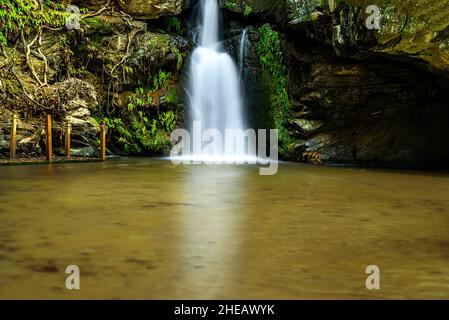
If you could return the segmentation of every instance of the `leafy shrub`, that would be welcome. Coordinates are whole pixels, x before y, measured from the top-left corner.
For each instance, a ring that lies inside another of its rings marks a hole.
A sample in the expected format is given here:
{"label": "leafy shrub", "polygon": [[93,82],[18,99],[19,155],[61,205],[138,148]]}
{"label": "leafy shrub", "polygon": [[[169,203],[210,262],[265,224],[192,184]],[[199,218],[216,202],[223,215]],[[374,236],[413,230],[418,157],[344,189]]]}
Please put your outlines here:
{"label": "leafy shrub", "polygon": [[169,17],[166,21],[166,31],[169,32],[173,33],[180,34],[181,30],[181,21],[176,17]]}
{"label": "leafy shrub", "polygon": [[248,5],[246,5],[244,9],[243,14],[246,17],[248,17],[253,11],[252,7]]}
{"label": "leafy shrub", "polygon": [[2,0],[0,3],[0,43],[7,44],[9,40],[15,40],[21,33],[25,38],[43,26],[55,28],[64,26],[68,13],[66,13],[64,5],[57,1],[43,0],[40,2],[42,6],[42,11],[39,7],[39,2],[32,0]]}
{"label": "leafy shrub", "polygon": [[141,87],[136,89],[128,98],[127,114],[122,114],[121,118],[112,118],[106,119],[106,124],[114,133],[115,139],[122,151],[126,154],[138,154],[147,153],[156,154],[167,153],[171,145],[169,138],[170,134],[174,129],[176,125],[176,116],[175,112],[171,110],[165,111],[160,111],[158,106],[160,95],[164,94],[166,98],[166,103],[170,105],[176,105],[172,102],[177,102],[177,86],[173,81],[171,73],[160,70],[153,79],[152,87],[146,89]]}
{"label": "leafy shrub", "polygon": [[236,3],[232,1],[229,0],[227,1],[223,4],[223,7],[230,10],[235,11],[239,8],[238,7],[237,3]]}

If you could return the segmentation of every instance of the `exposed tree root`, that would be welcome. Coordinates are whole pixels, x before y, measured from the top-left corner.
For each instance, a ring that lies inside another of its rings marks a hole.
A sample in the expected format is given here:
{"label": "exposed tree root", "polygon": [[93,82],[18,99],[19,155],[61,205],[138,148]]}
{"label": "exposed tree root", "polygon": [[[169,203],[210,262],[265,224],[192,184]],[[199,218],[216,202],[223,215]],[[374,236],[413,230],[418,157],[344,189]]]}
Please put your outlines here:
{"label": "exposed tree root", "polygon": [[[58,28],[53,28],[47,25],[41,25],[37,30],[37,32],[31,41],[27,40],[23,31],[20,32],[20,36],[25,57],[26,68],[30,71],[31,77],[36,83],[34,93],[33,95],[29,93],[17,72],[15,68],[15,63],[8,56],[4,48],[0,45],[1,54],[3,55],[11,66],[9,70],[19,84],[27,99],[35,106],[41,109],[49,109],[34,99],[34,97],[39,91],[48,86],[48,73],[49,69],[48,64],[48,60],[42,49],[42,38],[45,30],[56,31],[60,31],[64,30],[64,27]],[[111,4],[111,0],[108,0],[102,8],[95,12],[80,15],[80,20],[98,16],[108,11],[112,14],[116,14],[121,16],[128,27],[132,28],[131,22],[132,18],[124,12],[114,12],[114,8]],[[128,41],[126,51],[124,57],[112,69],[110,73],[111,78],[118,78],[115,74],[116,70],[124,63],[129,56],[129,52],[132,39],[137,34],[138,30],[132,30],[128,35]],[[38,10],[42,17],[44,14],[44,8],[42,0],[35,0],[35,10]],[[32,57],[40,60],[43,64],[43,70],[38,73],[32,60]]]}
{"label": "exposed tree root", "polygon": [[31,72],[33,77],[37,82],[40,86],[44,86],[44,84],[39,77],[31,61],[31,49],[32,47],[38,40],[41,33],[41,30],[39,30],[38,33],[33,40],[29,43],[27,43],[27,42],[23,33],[24,32],[21,32],[21,36],[25,53],[26,63],[28,67]]}
{"label": "exposed tree root", "polygon": [[15,65],[13,61],[9,58],[9,56],[6,51],[0,43],[0,49],[1,53],[11,65],[10,71],[11,73],[19,84],[24,93],[25,96],[29,99],[31,103],[42,108],[44,108],[44,106],[42,105],[33,98],[28,92],[17,74],[15,70]]}
{"label": "exposed tree root", "polygon": [[100,9],[96,12],[92,13],[89,14],[89,13],[82,15],[81,15],[80,19],[82,20],[88,18],[94,17],[99,15],[106,11],[106,10],[110,9],[110,0],[108,0],[104,7]]}

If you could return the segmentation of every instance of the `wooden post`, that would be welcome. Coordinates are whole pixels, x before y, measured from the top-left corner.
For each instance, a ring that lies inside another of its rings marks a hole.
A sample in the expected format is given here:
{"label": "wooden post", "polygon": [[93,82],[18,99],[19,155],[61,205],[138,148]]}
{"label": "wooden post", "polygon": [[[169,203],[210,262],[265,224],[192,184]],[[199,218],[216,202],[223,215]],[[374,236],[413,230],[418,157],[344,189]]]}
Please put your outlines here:
{"label": "wooden post", "polygon": [[105,126],[104,121],[101,121],[100,124],[100,157],[102,161],[105,161],[106,159],[106,141],[105,130]]}
{"label": "wooden post", "polygon": [[51,114],[48,114],[47,116],[46,131],[46,160],[48,161],[52,161],[53,156],[52,149],[52,119]]}
{"label": "wooden post", "polygon": [[66,157],[69,161],[71,157],[70,152],[71,154],[71,124],[69,119],[66,119],[65,124],[65,145]]}
{"label": "wooden post", "polygon": [[15,114],[14,114],[11,121],[11,125],[10,142],[10,158],[13,159],[16,157],[16,148],[17,132],[17,128],[18,116]]}

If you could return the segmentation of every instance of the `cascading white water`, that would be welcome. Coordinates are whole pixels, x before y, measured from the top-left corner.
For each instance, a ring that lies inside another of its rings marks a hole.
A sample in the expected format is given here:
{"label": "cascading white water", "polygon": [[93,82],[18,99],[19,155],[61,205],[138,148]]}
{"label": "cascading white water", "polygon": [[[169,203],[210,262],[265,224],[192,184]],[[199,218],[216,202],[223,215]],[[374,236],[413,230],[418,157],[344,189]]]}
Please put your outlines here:
{"label": "cascading white water", "polygon": [[239,61],[240,77],[243,78],[243,75],[245,60],[247,48],[248,38],[248,28],[244,28],[241,35],[239,50]]}
{"label": "cascading white water", "polygon": [[[199,121],[201,124],[201,131],[203,132],[209,129],[217,129],[224,136],[225,129],[243,129],[244,125],[242,110],[242,102],[239,77],[236,65],[228,53],[224,51],[219,40],[219,29],[220,9],[217,0],[201,0],[201,14],[202,20],[197,38],[199,41],[199,45],[194,51],[191,58],[191,64],[189,78],[190,116],[193,121]],[[227,154],[226,150],[222,150],[220,155],[225,156],[236,156],[236,154]],[[200,155],[193,149],[193,155],[198,156],[204,155],[202,150]],[[196,139],[202,138],[197,136]]]}

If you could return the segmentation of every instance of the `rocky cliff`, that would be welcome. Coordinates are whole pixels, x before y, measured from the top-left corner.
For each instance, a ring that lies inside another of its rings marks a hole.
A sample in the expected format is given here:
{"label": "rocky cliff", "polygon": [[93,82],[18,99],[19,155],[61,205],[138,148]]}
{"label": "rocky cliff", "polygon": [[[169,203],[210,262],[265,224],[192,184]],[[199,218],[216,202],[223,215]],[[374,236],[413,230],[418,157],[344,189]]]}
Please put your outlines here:
{"label": "rocky cliff", "polygon": [[256,49],[261,40],[260,26],[268,21],[282,39],[282,52],[287,69],[285,76],[290,103],[282,124],[288,132],[288,137],[281,137],[285,146],[281,150],[284,158],[300,161],[311,161],[317,163],[332,163],[403,167],[447,167],[449,159],[449,130],[447,125],[449,118],[449,50],[449,8],[446,1],[376,1],[379,12],[379,29],[367,28],[367,23],[373,23],[373,11],[367,10],[373,1],[306,0],[293,0],[279,1],[274,0],[265,5],[265,12],[247,10],[250,14],[245,16],[244,7],[250,5],[250,1],[230,1],[236,5],[225,5],[231,12],[240,12],[243,23],[251,23],[246,80],[251,102],[249,111],[256,126],[266,126],[267,120],[263,115],[279,111],[270,109],[270,93],[254,91],[254,85],[262,83],[264,71],[260,62],[260,53]]}
{"label": "rocky cliff", "polygon": [[[175,17],[155,19],[162,16],[179,14],[188,2],[176,1],[64,1],[60,7],[44,7],[42,16],[38,16],[33,19],[42,18],[43,24],[26,32],[20,40],[20,30],[1,30],[5,38],[1,46],[0,65],[0,153],[7,157],[9,151],[9,136],[11,112],[17,113],[20,119],[18,126],[18,153],[22,155],[37,155],[42,153],[44,144],[43,133],[45,113],[53,114],[54,148],[57,153],[62,153],[64,124],[67,118],[72,124],[72,145],[74,154],[96,155],[98,143],[99,121],[104,118],[109,129],[108,142],[111,151],[121,154],[155,154],[167,152],[169,148],[169,131],[183,121],[183,109],[180,99],[180,75],[187,55],[191,47],[190,41],[183,37],[182,22]],[[80,14],[74,15],[64,14],[60,24],[47,22],[47,18],[59,15],[69,5],[79,5]],[[11,25],[18,24],[26,18],[10,15],[2,18]],[[28,1],[31,7],[21,7],[21,10],[34,10],[34,1]],[[7,12],[19,4],[12,2],[6,8]],[[70,23],[76,23],[73,29]]]}
{"label": "rocky cliff", "polygon": [[295,148],[301,152],[317,152],[323,160],[330,162],[357,163],[367,165],[406,166],[434,166],[447,167],[449,156],[449,130],[448,126],[449,84],[449,8],[446,1],[377,1],[380,15],[378,30],[367,28],[367,21],[373,12],[367,9],[371,1],[287,1],[287,5],[280,19],[286,36],[284,44],[287,55],[287,64],[291,67],[289,89],[293,103],[288,126],[296,140]]}
{"label": "rocky cliff", "polygon": [[[280,129],[282,157],[289,160],[398,167],[447,167],[449,162],[449,89],[449,8],[445,0],[377,0],[378,18],[370,7],[372,1],[338,0],[219,0],[225,14],[224,20],[226,44],[238,61],[241,32],[247,27],[248,43],[242,72],[246,88],[247,115],[255,127],[275,127]],[[186,59],[192,47],[187,28],[190,9],[197,1],[167,0],[144,1],[136,0],[75,0],[62,2],[62,9],[73,3],[81,8],[80,29],[68,30],[63,25],[39,28],[26,32],[23,40],[18,31],[4,30],[0,68],[0,153],[7,154],[9,146],[8,124],[11,112],[20,113],[19,146],[24,154],[40,151],[43,114],[53,112],[60,126],[68,116],[75,124],[75,146],[80,152],[93,153],[96,147],[98,120],[105,118],[109,127],[109,145],[114,152],[132,154],[151,154],[165,152],[169,149],[168,134],[173,127],[183,125],[184,113],[181,81]],[[379,29],[371,28],[378,21]]]}

